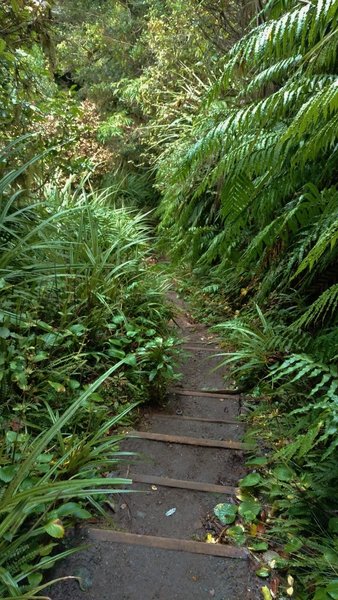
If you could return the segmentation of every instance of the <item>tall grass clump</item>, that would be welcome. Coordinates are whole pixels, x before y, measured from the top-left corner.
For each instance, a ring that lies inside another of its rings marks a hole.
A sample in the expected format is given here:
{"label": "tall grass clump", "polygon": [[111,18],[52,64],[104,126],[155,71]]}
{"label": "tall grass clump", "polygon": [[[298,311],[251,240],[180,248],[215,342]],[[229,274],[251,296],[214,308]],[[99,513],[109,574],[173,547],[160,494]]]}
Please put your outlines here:
{"label": "tall grass clump", "polygon": [[115,208],[112,191],[95,192],[85,183],[74,191],[70,181],[62,189],[46,184],[35,197],[20,187],[20,176],[27,164],[5,173],[0,182],[0,356],[1,366],[0,389],[0,426],[1,430],[0,463],[0,598],[20,597],[25,598],[41,597],[44,570],[53,565],[56,559],[68,556],[69,550],[56,555],[55,545],[64,535],[65,527],[74,520],[89,518],[89,510],[100,511],[99,497],[125,488],[131,481],[106,477],[120,460],[117,424],[124,423],[137,403],[160,395],[173,374],[174,339],[170,335],[167,324],[171,313],[163,297],[168,283],[152,263],[150,251],[150,234],[146,217],[126,208]]}

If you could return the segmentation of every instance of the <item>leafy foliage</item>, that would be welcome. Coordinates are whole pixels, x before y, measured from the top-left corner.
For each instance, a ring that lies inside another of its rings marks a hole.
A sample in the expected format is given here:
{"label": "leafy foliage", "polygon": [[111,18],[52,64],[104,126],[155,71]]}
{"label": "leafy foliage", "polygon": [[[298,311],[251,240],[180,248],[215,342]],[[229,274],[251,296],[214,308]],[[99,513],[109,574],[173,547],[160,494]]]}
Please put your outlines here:
{"label": "leafy foliage", "polygon": [[166,325],[171,313],[164,301],[163,293],[167,286],[165,278],[151,265],[148,225],[144,216],[123,207],[116,208],[113,203],[119,189],[95,192],[83,186],[73,190],[71,180],[62,189],[48,183],[37,199],[23,190],[18,182],[25,165],[13,170],[0,179],[1,206],[0,219],[0,366],[0,428],[3,434],[0,446],[0,530],[1,566],[0,597],[31,597],[46,585],[42,583],[43,571],[71,552],[55,553],[55,545],[64,535],[66,526],[74,520],[91,516],[86,507],[104,512],[97,499],[130,484],[129,480],[105,477],[120,461],[119,444],[122,437],[115,428],[120,423],[126,423],[127,416],[140,400],[160,397],[167,381],[174,377],[175,339],[170,336]]}
{"label": "leafy foliage", "polygon": [[[53,463],[63,468],[62,456],[72,456],[69,481],[87,469],[83,454],[94,452],[91,432],[97,428],[104,436],[104,422],[141,397],[159,396],[172,376],[175,344],[165,325],[170,313],[161,296],[167,284],[150,263],[147,219],[125,206],[153,207],[162,196],[157,215],[162,248],[197,281],[210,314],[216,310],[220,333],[229,345],[221,360],[232,369],[240,387],[260,401],[251,406],[249,441],[260,439],[267,457],[253,457],[255,472],[243,480],[241,504],[234,510],[225,536],[241,544],[248,538],[255,551],[265,550],[266,540],[258,536],[261,526],[286,556],[280,566],[291,570],[288,596],[295,590],[299,597],[326,600],[335,596],[336,532],[334,496],[337,452],[337,255],[338,251],[337,132],[337,4],[334,0],[249,2],[189,1],[71,2],[38,3],[7,0],[1,6],[0,70],[2,77],[0,108],[6,127],[1,133],[2,146],[8,144],[1,156],[0,267],[0,354],[2,363],[1,396],[1,425],[7,434],[0,480],[10,488],[13,474],[9,457],[19,463],[27,454],[27,442],[56,422],[79,400],[78,410],[69,421],[70,447],[61,426],[54,432],[58,443],[40,450],[54,477]],[[62,536],[62,505],[47,509],[44,533]],[[5,567],[15,578],[2,580],[10,593],[18,595],[19,569],[11,571],[10,557]],[[108,189],[103,192],[92,191],[87,172],[102,178]],[[94,379],[119,364],[98,390],[87,395]],[[249,491],[257,483],[267,510]],[[30,477],[43,478],[44,461]],[[257,571],[266,578],[270,569],[263,563]],[[80,515],[84,505],[69,510]],[[107,447],[102,441],[103,463]],[[263,596],[272,596],[267,585]],[[35,577],[28,584],[41,584]]]}
{"label": "leafy foliage", "polygon": [[[294,5],[293,11],[261,25],[232,48],[222,78],[209,92],[207,104],[196,119],[189,136],[170,150],[171,156],[161,162],[159,171],[165,193],[162,205],[162,230],[174,239],[174,255],[180,258],[184,250],[187,258],[201,271],[211,265],[216,275],[228,268],[236,270],[242,287],[250,286],[259,276],[261,290],[252,289],[261,303],[272,292],[271,283],[276,267],[283,275],[277,289],[282,293],[292,278],[294,284],[306,289],[320,271],[332,269],[336,256],[337,200],[334,159],[335,155],[337,92],[334,64],[326,54],[326,35],[330,44],[335,44],[335,8],[332,2],[322,11],[313,5]],[[318,43],[320,56],[325,49],[326,62],[322,63],[318,56],[314,62],[321,66],[315,69],[312,50]],[[263,90],[252,92],[249,80],[256,82],[263,72]],[[281,74],[281,61],[286,61],[281,77],[277,81],[272,64],[276,59]],[[291,66],[292,44],[297,53]]]}
{"label": "leafy foliage", "polygon": [[[275,477],[273,467],[262,490],[271,508],[272,536],[285,546],[289,565],[294,568],[299,597],[328,599],[336,576],[336,538],[330,520],[336,509],[333,490],[337,482],[337,293],[337,225],[338,221],[337,160],[337,4],[331,0],[306,3],[293,0],[287,3],[269,2],[264,5],[255,25],[224,55],[221,76],[208,89],[189,126],[158,160],[158,186],[164,195],[159,210],[161,220],[159,231],[177,263],[193,273],[200,286],[224,300],[223,306],[232,305],[233,318],[217,326],[229,347],[221,360],[232,369],[241,390],[251,391],[262,403],[252,408],[250,441],[261,439],[272,464],[289,470],[294,474],[287,481]],[[301,546],[289,551],[286,541],[294,536],[301,540]]]}

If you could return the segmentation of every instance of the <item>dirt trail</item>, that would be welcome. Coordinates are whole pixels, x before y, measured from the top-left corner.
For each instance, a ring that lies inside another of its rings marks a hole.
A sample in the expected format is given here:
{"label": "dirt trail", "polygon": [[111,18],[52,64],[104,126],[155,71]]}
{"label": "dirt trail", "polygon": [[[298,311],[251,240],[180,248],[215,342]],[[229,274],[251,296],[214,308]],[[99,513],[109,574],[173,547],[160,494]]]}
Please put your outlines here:
{"label": "dirt trail", "polygon": [[[180,310],[176,323],[185,345],[189,347],[189,354],[181,363],[182,381],[170,393],[166,407],[146,409],[137,430],[142,433],[142,438],[131,437],[123,442],[123,449],[138,452],[140,456],[124,467],[120,474],[135,479],[132,488],[143,492],[113,496],[115,529],[101,529],[90,527],[81,531],[78,541],[91,544],[88,549],[72,557],[58,569],[56,576],[72,573],[82,577],[82,590],[76,581],[59,584],[50,592],[53,600],[205,600],[250,600],[255,598],[247,553],[241,548],[203,543],[213,507],[218,503],[229,501],[235,496],[238,479],[244,475],[243,453],[239,444],[244,426],[237,420],[241,410],[240,396],[215,394],[203,395],[204,389],[215,390],[225,388],[221,370],[211,371],[220,360],[212,356],[218,350],[217,341],[203,325],[195,324],[187,312],[186,306],[173,293],[173,300]],[[155,434],[159,439],[147,439]]]}

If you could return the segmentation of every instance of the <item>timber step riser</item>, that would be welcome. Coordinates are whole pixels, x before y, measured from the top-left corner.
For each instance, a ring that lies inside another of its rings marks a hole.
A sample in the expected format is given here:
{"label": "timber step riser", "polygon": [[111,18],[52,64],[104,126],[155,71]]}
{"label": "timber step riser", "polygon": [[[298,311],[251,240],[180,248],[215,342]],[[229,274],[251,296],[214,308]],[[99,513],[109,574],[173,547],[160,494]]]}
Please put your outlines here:
{"label": "timber step riser", "polygon": [[210,544],[203,542],[197,542],[190,540],[160,537],[154,536],[120,532],[112,530],[103,529],[89,528],[86,531],[89,538],[95,542],[104,542],[143,546],[148,547],[179,552],[183,552],[228,558],[247,560],[248,556],[248,552],[244,549],[220,544]]}
{"label": "timber step riser", "polygon": [[240,489],[233,486],[226,486],[202,482],[187,480],[180,480],[156,476],[137,474],[130,474],[129,476],[134,483],[142,483],[162,487],[169,487],[188,490],[217,494],[236,495]]}
{"label": "timber step riser", "polygon": [[209,392],[201,390],[182,390],[174,388],[170,392],[170,394],[174,394],[180,396],[187,396],[205,398],[212,398],[220,400],[234,400],[239,401],[239,392],[237,391],[228,390],[216,392]]}
{"label": "timber step riser", "polygon": [[238,419],[212,419],[200,417],[196,417],[179,415],[173,415],[162,413],[152,413],[152,418],[158,418],[169,419],[185,421],[199,422],[207,424],[225,424],[244,425],[244,423]]}
{"label": "timber step riser", "polygon": [[244,450],[245,446],[243,443],[231,440],[227,441],[202,438],[197,438],[164,434],[149,432],[130,432],[126,433],[126,437],[130,439],[144,439],[152,441],[163,442],[171,444],[177,444],[197,446],[205,447],[218,448],[237,450]]}
{"label": "timber step riser", "polygon": [[208,346],[185,345],[184,345],[180,347],[182,350],[187,351],[205,352],[209,352],[219,357],[220,353],[219,349]]}

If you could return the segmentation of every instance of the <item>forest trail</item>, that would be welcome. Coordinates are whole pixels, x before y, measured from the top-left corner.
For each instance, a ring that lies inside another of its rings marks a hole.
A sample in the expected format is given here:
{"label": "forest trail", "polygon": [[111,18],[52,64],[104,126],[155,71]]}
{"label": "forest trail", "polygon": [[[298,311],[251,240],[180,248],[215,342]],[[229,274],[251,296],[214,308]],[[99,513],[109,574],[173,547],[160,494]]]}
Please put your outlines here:
{"label": "forest trail", "polygon": [[213,354],[219,350],[216,338],[202,325],[193,322],[185,305],[173,292],[172,299],[179,311],[176,322],[186,353],[180,364],[182,380],[169,391],[167,404],[161,407],[146,406],[136,431],[129,431],[130,437],[123,442],[122,450],[140,453],[136,460],[128,458],[119,474],[133,479],[133,489],[144,493],[113,495],[115,529],[105,529],[91,526],[81,530],[77,543],[89,543],[88,549],[71,557],[58,568],[56,575],[73,574],[82,578],[81,587],[77,581],[69,581],[56,585],[51,591],[52,600],[229,600],[250,600],[256,598],[247,551],[239,547],[202,542],[208,530],[214,533],[213,509],[217,503],[233,501],[237,483],[245,472],[241,438],[244,425],[237,420],[242,410],[240,396],[208,393],[204,390],[221,390],[225,387],[221,370],[212,371],[220,360]]}

